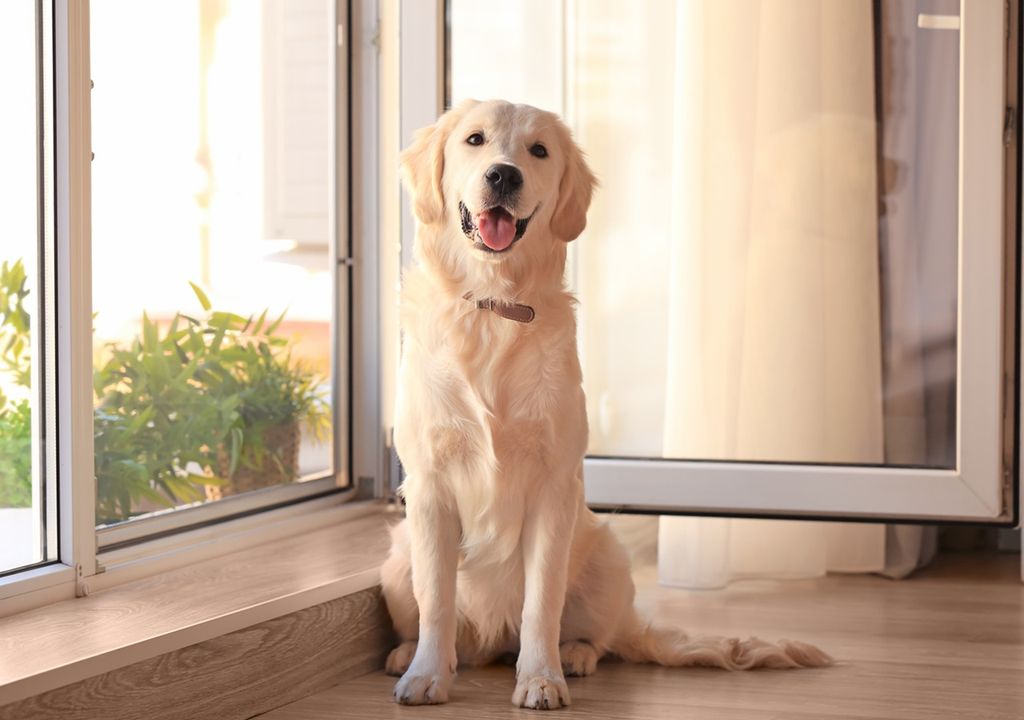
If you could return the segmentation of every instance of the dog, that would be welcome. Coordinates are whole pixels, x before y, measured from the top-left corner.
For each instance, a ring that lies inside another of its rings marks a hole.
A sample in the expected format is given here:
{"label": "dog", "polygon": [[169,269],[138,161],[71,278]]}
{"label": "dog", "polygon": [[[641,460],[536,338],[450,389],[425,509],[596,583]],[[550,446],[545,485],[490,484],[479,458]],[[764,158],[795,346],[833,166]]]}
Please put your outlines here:
{"label": "dog", "polygon": [[732,669],[809,667],[830,664],[829,655],[805,643],[689,637],[683,632],[646,623],[633,607],[634,591],[627,553],[608,528],[584,503],[582,468],[587,444],[587,420],[577,348],[574,302],[563,281],[568,244],[582,233],[597,181],[566,125],[553,113],[502,101],[466,101],[417,134],[400,159],[416,220],[415,265],[404,274],[400,310],[403,338],[393,440],[407,474],[401,489],[407,517],[392,529],[392,548],[381,570],[383,595],[400,642],[387,659],[386,672],[399,676],[393,695],[400,704],[446,703],[458,665],[485,665],[510,654],[518,655],[512,704],[533,709],[555,709],[571,703],[565,677],[590,675],[603,655],[670,666],[701,665]]}

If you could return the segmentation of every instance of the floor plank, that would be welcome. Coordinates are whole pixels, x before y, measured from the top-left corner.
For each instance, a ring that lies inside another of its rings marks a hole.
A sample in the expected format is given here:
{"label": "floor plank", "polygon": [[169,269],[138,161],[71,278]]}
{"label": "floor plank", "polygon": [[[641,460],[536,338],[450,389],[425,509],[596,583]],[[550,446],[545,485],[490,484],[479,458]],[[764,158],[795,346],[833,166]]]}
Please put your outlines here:
{"label": "floor plank", "polygon": [[[692,592],[656,586],[652,567],[638,571],[638,603],[657,619],[699,632],[797,638],[817,643],[840,660],[838,666],[821,670],[733,672],[697,669],[673,669],[604,662],[593,677],[569,680],[574,705],[557,716],[631,720],[767,718],[808,719],[932,720],[936,718],[979,718],[1007,720],[1024,718],[1024,588],[1019,581],[1019,556],[943,556],[932,568],[905,582],[870,576],[834,576],[812,581],[745,581],[723,591]],[[378,672],[351,681],[261,716],[261,720],[320,720],[345,718],[490,719],[522,717],[532,713],[510,707],[514,671],[506,667],[461,670],[448,706],[400,708],[389,699],[394,680]]]}

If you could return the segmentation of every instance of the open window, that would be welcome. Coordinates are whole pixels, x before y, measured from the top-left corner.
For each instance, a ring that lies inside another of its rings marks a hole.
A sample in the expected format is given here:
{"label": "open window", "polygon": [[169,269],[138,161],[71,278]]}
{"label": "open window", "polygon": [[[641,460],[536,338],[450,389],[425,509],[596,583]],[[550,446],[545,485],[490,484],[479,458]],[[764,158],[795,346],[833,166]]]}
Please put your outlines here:
{"label": "open window", "polygon": [[[593,2],[504,4],[500,10],[461,0],[446,4],[446,100],[501,96],[558,110],[568,119],[602,181],[586,232],[574,246],[569,282],[580,298],[579,334],[592,438],[584,472],[587,498],[594,507],[668,513],[1012,522],[1015,516],[1017,227],[1016,30],[1002,1],[761,3],[745,0],[635,6]],[[497,58],[483,68],[473,57]]]}

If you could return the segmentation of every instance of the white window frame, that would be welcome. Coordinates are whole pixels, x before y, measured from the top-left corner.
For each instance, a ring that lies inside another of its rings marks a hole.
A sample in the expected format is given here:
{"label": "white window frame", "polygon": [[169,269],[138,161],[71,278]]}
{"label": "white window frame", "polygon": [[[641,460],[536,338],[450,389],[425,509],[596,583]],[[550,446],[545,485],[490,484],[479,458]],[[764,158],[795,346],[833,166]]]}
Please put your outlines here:
{"label": "white window frame", "polygon": [[[1018,400],[1014,386],[1014,367],[1004,367],[1004,334],[1003,318],[1004,196],[1004,78],[1006,45],[992,39],[1008,37],[1007,5],[1001,0],[961,0],[959,197],[958,338],[957,431],[956,468],[951,470],[889,467],[695,461],[599,457],[585,458],[584,473],[586,501],[596,509],[685,514],[885,520],[937,520],[1009,524],[1015,515],[1012,490],[1015,480],[1012,469],[1003,465],[1004,413],[1012,415]],[[401,87],[403,125],[406,115],[423,125],[434,119],[432,99],[413,90],[443,84],[445,69],[430,43],[402,44]],[[416,3],[402,0],[402,11],[428,22],[431,17],[443,18],[443,0]],[[402,242],[412,244],[403,224]],[[430,36],[429,26],[420,25],[422,36]],[[563,0],[567,12],[572,12],[572,0]]]}
{"label": "white window frame", "polygon": [[[408,195],[401,183],[399,167],[399,152],[410,144],[415,131],[433,123],[444,110],[445,86],[445,0],[380,0],[380,36],[385,39],[381,49],[379,90],[381,149],[379,167],[380,247],[379,251],[380,311],[379,323],[381,346],[381,412],[379,419],[389,441],[392,428],[401,340],[398,313],[401,268],[411,263],[415,224]],[[390,487],[381,489],[384,495],[393,495],[399,478],[393,473]]]}
{"label": "white window frame", "polygon": [[[90,133],[89,0],[54,0],[53,7],[55,206],[56,243],[52,257],[56,270],[54,321],[56,350],[49,353],[57,390],[48,437],[58,437],[47,476],[59,484],[59,509],[48,527],[60,547],[57,561],[0,578],[0,617],[94,591],[236,549],[232,537],[249,544],[313,530],[308,515],[337,505],[338,513],[317,513],[318,522],[332,522],[354,515],[341,506],[353,498],[373,496],[384,487],[384,439],[380,427],[378,300],[376,151],[378,112],[376,105],[378,26],[377,0],[335,0],[337,42],[334,56],[337,100],[333,152],[335,160],[334,240],[332,250],[336,268],[336,303],[332,335],[335,352],[331,401],[341,420],[335,423],[334,471],[330,476],[283,488],[273,488],[209,505],[166,513],[98,531],[95,525],[92,372],[92,282],[90,222]],[[40,3],[49,13],[50,1]],[[349,181],[358,172],[361,182]],[[214,531],[218,543],[209,542]]]}
{"label": "white window frame", "polygon": [[[55,478],[58,491],[58,560],[0,579],[0,615],[76,595],[86,568],[95,566],[93,519],[94,498],[75,492],[76,478],[92,476],[91,270],[88,239],[89,217],[89,98],[87,9],[81,2],[63,1],[50,4],[43,1],[44,23],[44,53],[52,52],[53,158],[45,158],[46,172],[53,172],[54,201],[52,224],[55,236],[46,238],[45,254],[55,266],[57,288],[45,288],[47,295],[56,290],[52,315],[38,324],[49,334],[56,319],[56,348],[49,348],[44,363],[47,375],[56,375],[56,413],[47,407],[48,428],[57,430],[57,448],[50,442],[46,453],[48,482]],[[53,29],[52,39],[45,30],[50,23]],[[76,359],[76,355],[87,358],[87,364]],[[83,398],[89,414],[83,414]]]}

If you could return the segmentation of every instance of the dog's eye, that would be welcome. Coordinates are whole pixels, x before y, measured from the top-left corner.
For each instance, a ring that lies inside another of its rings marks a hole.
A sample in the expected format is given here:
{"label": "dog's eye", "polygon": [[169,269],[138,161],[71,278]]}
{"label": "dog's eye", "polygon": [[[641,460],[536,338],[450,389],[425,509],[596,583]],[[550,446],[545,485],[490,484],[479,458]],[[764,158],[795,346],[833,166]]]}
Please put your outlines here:
{"label": "dog's eye", "polygon": [[546,147],[540,143],[536,143],[530,147],[529,152],[535,157],[540,158],[544,158],[548,157],[548,153]]}
{"label": "dog's eye", "polygon": [[482,134],[478,132],[472,134],[468,137],[466,141],[468,145],[478,146],[483,144],[484,138]]}

